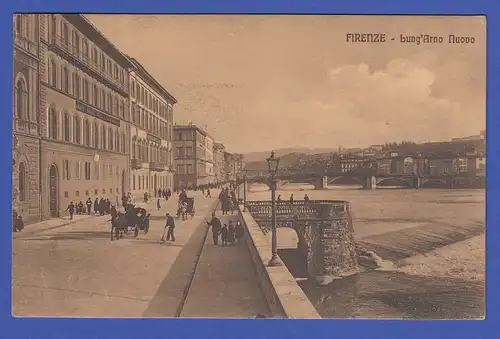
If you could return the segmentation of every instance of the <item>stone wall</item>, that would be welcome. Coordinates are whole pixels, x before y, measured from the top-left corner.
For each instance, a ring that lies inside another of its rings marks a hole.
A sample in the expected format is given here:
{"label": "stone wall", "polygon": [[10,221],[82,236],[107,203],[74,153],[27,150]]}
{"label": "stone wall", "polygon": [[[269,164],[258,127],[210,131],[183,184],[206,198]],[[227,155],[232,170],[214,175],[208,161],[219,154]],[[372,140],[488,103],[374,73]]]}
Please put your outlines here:
{"label": "stone wall", "polygon": [[242,212],[242,206],[240,206],[240,216],[245,228],[245,240],[251,255],[261,288],[264,293],[270,309],[276,317],[295,318],[321,318],[319,314],[297,283],[285,265],[274,267],[268,267],[267,264],[272,255],[271,245],[257,223],[248,212]]}

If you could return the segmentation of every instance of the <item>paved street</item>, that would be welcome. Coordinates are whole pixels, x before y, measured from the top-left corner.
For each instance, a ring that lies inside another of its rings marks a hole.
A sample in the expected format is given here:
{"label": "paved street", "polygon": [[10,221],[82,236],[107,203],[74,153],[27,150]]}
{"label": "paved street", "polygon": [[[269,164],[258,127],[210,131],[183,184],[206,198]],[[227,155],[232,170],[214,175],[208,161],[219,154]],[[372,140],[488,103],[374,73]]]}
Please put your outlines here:
{"label": "paved street", "polygon": [[[136,239],[129,235],[118,241],[110,242],[108,217],[97,217],[80,220],[69,225],[32,234],[28,232],[30,225],[26,229],[26,233],[16,237],[13,241],[13,315],[18,316],[112,317],[174,316],[180,302],[189,277],[193,270],[206,230],[206,226],[200,228],[216,203],[216,198],[205,198],[196,192],[189,192],[188,196],[195,196],[196,215],[194,219],[182,222],[176,220],[176,243],[159,244],[165,220],[164,215],[167,211],[174,213],[176,203],[173,198],[170,202],[162,201],[162,209],[156,212],[156,198],[146,205],[152,214],[149,233],[145,235],[142,231]],[[155,305],[164,305],[165,296],[158,293],[160,285],[170,286],[167,307],[155,310]]]}

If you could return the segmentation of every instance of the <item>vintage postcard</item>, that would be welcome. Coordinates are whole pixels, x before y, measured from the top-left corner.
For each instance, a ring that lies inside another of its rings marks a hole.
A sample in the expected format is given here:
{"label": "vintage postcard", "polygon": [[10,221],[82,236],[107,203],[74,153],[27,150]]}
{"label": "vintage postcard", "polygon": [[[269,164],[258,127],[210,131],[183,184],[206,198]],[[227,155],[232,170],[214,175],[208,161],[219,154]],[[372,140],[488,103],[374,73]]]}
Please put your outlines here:
{"label": "vintage postcard", "polygon": [[234,15],[153,15],[17,14],[13,18],[13,195],[12,314],[17,317],[260,318],[481,319],[485,318],[486,26],[485,16]]}

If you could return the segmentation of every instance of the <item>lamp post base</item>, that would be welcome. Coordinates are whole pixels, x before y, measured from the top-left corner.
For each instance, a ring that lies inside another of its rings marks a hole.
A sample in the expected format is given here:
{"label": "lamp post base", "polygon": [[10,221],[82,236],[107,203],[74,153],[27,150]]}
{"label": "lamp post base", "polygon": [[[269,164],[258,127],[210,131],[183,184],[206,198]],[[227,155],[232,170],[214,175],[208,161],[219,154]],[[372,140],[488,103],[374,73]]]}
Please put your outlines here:
{"label": "lamp post base", "polygon": [[274,267],[281,266],[283,265],[278,255],[277,254],[273,254],[272,258],[270,259],[268,263],[268,267]]}

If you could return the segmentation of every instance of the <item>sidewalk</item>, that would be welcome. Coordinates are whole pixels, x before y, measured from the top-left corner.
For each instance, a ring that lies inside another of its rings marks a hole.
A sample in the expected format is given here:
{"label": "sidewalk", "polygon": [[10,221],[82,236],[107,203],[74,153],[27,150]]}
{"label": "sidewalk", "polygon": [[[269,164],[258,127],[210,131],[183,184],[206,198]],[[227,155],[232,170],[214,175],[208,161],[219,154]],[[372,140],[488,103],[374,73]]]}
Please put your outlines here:
{"label": "sidewalk", "polygon": [[[214,245],[210,230],[206,236],[205,241],[191,286],[180,317],[223,318],[253,318],[259,313],[268,315],[269,311],[253,267],[249,251],[245,244],[223,247],[219,245]],[[231,216],[221,216],[218,210],[218,216],[223,224],[228,224],[230,220],[237,221],[237,215]]]}
{"label": "sidewalk", "polygon": [[82,221],[92,218],[105,218],[105,217],[109,218],[109,216],[91,215],[83,214],[85,215],[74,215],[71,221],[69,216],[59,218],[55,218],[42,221],[37,223],[26,225],[24,229],[20,232],[13,232],[13,238],[16,238],[34,234],[45,231],[61,227]]}

